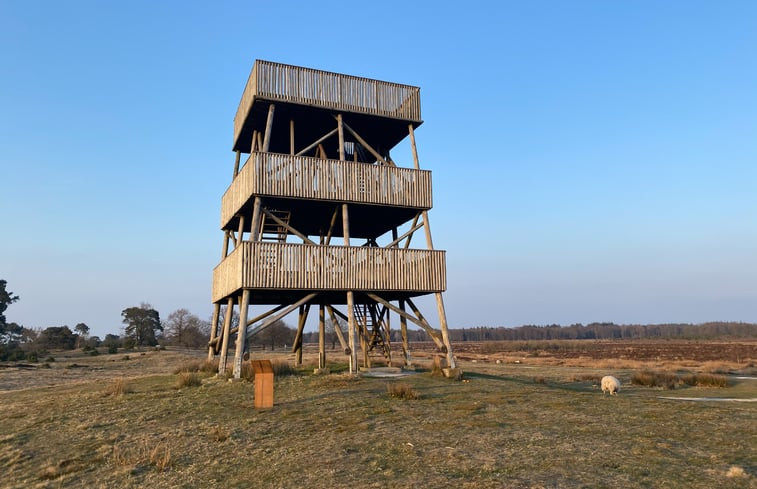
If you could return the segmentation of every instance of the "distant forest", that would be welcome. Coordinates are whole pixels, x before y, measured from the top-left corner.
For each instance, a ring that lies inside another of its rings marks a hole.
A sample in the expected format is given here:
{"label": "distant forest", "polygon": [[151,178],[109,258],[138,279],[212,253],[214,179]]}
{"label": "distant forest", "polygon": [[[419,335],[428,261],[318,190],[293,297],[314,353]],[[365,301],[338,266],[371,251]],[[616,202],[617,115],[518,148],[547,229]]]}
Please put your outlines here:
{"label": "distant forest", "polygon": [[[624,325],[602,322],[604,323],[574,324],[569,326],[553,325],[526,325],[518,327],[481,327],[449,329],[450,340],[454,342],[479,341],[557,340],[612,339],[658,339],[662,338],[691,339],[707,339],[726,338],[757,339],[757,323],[733,322],[712,322],[697,324],[674,323],[668,324]],[[408,330],[408,341],[430,341],[428,335],[422,330]],[[317,331],[303,334],[303,342],[315,343],[319,340]],[[400,330],[393,328],[391,338],[392,343],[401,341]]]}

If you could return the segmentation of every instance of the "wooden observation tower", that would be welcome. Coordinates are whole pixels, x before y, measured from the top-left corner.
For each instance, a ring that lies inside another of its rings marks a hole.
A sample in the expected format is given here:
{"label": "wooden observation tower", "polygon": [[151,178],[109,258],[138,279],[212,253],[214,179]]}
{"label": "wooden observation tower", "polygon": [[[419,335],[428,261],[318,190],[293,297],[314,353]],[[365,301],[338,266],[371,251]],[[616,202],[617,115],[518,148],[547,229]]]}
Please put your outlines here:
{"label": "wooden observation tower", "polygon": [[[319,368],[326,368],[325,321],[329,316],[354,374],[358,368],[358,344],[364,365],[370,366],[370,354],[381,354],[391,361],[390,316],[398,317],[402,334],[403,364],[409,364],[407,333],[408,320],[426,330],[453,369],[456,365],[450,346],[442,294],[446,287],[445,251],[434,250],[427,212],[432,206],[431,173],[420,169],[413,130],[421,124],[419,88],[376,80],[257,60],[253,66],[234,120],[233,150],[236,154],[232,182],[222,198],[221,227],[224,233],[221,262],[213,271],[212,299],[214,306],[208,357],[220,355],[219,372],[225,372],[230,341],[235,341],[233,376],[239,378],[247,339],[297,309],[299,314],[297,335],[293,349],[301,362],[303,329],[311,309],[317,309],[320,341]],[[414,297],[435,293],[439,326],[435,330],[413,301]],[[412,154],[412,167],[400,167],[389,152],[408,135]],[[238,307],[239,326],[232,325],[232,312]],[[254,318],[250,308],[264,306]],[[347,324],[346,340],[338,322]],[[413,238],[422,229],[425,236]]]}

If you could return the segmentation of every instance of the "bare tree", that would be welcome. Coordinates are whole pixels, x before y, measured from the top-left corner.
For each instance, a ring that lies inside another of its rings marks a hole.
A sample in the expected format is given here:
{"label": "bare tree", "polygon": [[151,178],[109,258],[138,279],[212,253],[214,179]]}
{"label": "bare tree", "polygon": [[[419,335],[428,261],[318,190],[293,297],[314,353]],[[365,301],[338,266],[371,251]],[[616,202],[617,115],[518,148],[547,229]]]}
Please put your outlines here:
{"label": "bare tree", "polygon": [[190,347],[200,347],[205,345],[208,340],[208,333],[209,327],[207,323],[186,309],[181,308],[172,312],[167,318],[165,322],[165,336],[168,343],[179,346]]}

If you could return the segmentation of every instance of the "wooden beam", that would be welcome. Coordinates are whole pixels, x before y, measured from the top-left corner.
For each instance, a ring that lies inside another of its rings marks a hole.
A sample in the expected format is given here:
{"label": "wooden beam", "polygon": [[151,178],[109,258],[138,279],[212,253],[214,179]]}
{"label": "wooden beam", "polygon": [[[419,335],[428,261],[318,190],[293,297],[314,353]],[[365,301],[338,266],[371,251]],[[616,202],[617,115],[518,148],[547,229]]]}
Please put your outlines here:
{"label": "wooden beam", "polygon": [[265,322],[249,331],[246,337],[250,338],[259,332],[285,316],[300,306],[310,301],[319,294],[316,292],[307,295],[298,301],[286,307],[278,313],[268,318]]}
{"label": "wooden beam", "polygon": [[226,368],[228,348],[228,343],[230,334],[231,324],[233,313],[234,300],[233,297],[229,297],[227,303],[227,307],[225,311],[224,322],[224,326],[222,336],[222,343],[219,361],[218,373],[221,377],[226,375]]}
{"label": "wooden beam", "polygon": [[324,243],[325,245],[329,245],[330,241],[337,218],[340,210],[340,206],[336,206],[330,222],[329,228],[325,238]]}
{"label": "wooden beam", "polygon": [[378,296],[372,293],[366,293],[366,295],[375,301],[382,304],[402,317],[405,317],[425,330],[430,336],[439,349],[443,349],[444,345],[442,340],[439,335],[428,323],[422,316],[417,317],[417,318],[400,309]]}
{"label": "wooden beam", "polygon": [[[355,330],[356,328],[354,314],[354,295],[352,290],[346,291],[346,299],[348,311],[348,333],[350,353],[350,359],[349,364],[350,374],[357,374],[358,370],[357,361],[357,355],[355,339]],[[342,214],[344,245],[350,247],[349,216],[349,212],[348,203],[342,204]]]}
{"label": "wooden beam", "polygon": [[[412,363],[409,352],[409,345],[407,331],[407,319],[404,315],[400,315],[401,336],[402,340],[402,348],[403,354],[404,366],[408,367],[412,366]],[[402,312],[405,312],[405,304],[404,300],[399,300],[399,307]]]}
{"label": "wooden beam", "polygon": [[238,233],[238,237],[236,242],[236,246],[239,246],[243,240],[243,233],[245,221],[245,216],[240,214],[239,218]]}
{"label": "wooden beam", "polygon": [[232,181],[238,175],[239,171],[240,162],[241,156],[241,152],[242,151],[238,150],[236,151],[235,160],[233,173],[233,177]]}
{"label": "wooden beam", "polygon": [[295,156],[301,156],[316,147],[327,139],[335,134],[338,130],[335,128],[327,133],[323,136],[302,150],[297,152]]}
{"label": "wooden beam", "polygon": [[446,320],[446,312],[444,306],[442,295],[440,292],[435,293],[437,305],[437,310],[440,321],[440,326],[443,342],[446,348],[447,361],[450,368],[456,368],[456,361],[452,352],[450,340],[449,338],[448,327]]}
{"label": "wooden beam", "polygon": [[213,313],[211,320],[210,328],[210,339],[208,347],[208,361],[212,361],[215,355],[216,351],[215,345],[217,336],[218,324],[220,313],[220,303],[214,304]]}
{"label": "wooden beam", "polygon": [[235,348],[235,355],[233,369],[233,378],[237,379],[241,379],[243,352],[244,354],[246,335],[246,329],[245,325],[247,320],[248,308],[250,300],[250,289],[243,289],[240,305],[239,318],[239,324]]}
{"label": "wooden beam", "polygon": [[296,354],[295,363],[296,366],[302,366],[302,343],[303,331],[310,308],[310,303],[300,306],[300,308],[297,331],[293,344],[292,353]]}
{"label": "wooden beam", "polygon": [[439,348],[446,353],[450,350],[447,344],[444,344],[443,337],[439,332],[432,328],[428,322],[422,314],[418,308],[410,298],[407,298],[406,301],[415,315],[424,322],[428,326],[429,330],[429,334],[436,337],[442,344]]}
{"label": "wooden beam", "polygon": [[[421,214],[422,213],[417,213],[413,220],[411,227],[415,227],[416,226],[418,221]],[[413,234],[409,235],[406,242],[405,241],[404,249],[408,249],[410,245]]]}
{"label": "wooden beam", "polygon": [[389,248],[393,247],[403,240],[403,239],[411,237],[413,233],[419,229],[424,226],[424,222],[420,224],[414,224],[414,226],[400,237],[393,240],[392,242],[385,246],[385,248]]}
{"label": "wooden beam", "polygon": [[412,124],[409,124],[409,135],[411,144],[412,156],[413,154],[414,167],[416,170],[420,170],[419,164],[419,160],[417,150],[416,142],[414,134],[414,129]]}
{"label": "wooden beam", "polygon": [[329,310],[330,317],[334,326],[335,333],[345,354],[349,354],[349,347],[344,337],[338,322],[337,319],[337,315],[342,318],[346,321],[348,321],[347,316],[343,314],[339,311],[334,309],[332,305],[326,305],[328,312]]}
{"label": "wooden beam", "polygon": [[290,155],[294,155],[295,153],[295,124],[293,119],[290,119]]}
{"label": "wooden beam", "polygon": [[270,141],[272,128],[275,105],[272,102],[269,106],[264,138],[263,141],[262,152],[268,152],[269,150]]}
{"label": "wooden beam", "polygon": [[340,112],[337,116],[338,141],[339,147],[339,160],[344,162],[345,158],[345,150],[344,146],[345,144],[343,126],[342,115]]}
{"label": "wooden beam", "polygon": [[322,303],[319,307],[319,356],[318,369],[324,369],[326,365],[325,335],[325,308]]}
{"label": "wooden beam", "polygon": [[263,212],[275,222],[300,238],[306,243],[315,245],[316,243],[311,240],[306,236],[291,226],[287,223],[283,221],[276,216],[267,209],[263,208]]}
{"label": "wooden beam", "polygon": [[222,256],[221,258],[222,260],[228,256],[228,249],[229,245],[230,233],[227,229],[224,233],[223,245],[222,250]]}
{"label": "wooden beam", "polygon": [[250,241],[254,242],[258,242],[260,239],[260,224],[262,209],[262,200],[260,196],[256,196],[254,201],[252,217],[251,222],[250,237]]}
{"label": "wooden beam", "polygon": [[383,164],[387,166],[395,166],[388,162],[368,143],[347,124],[342,122],[343,127],[349,131],[361,145],[367,149],[375,158]]}

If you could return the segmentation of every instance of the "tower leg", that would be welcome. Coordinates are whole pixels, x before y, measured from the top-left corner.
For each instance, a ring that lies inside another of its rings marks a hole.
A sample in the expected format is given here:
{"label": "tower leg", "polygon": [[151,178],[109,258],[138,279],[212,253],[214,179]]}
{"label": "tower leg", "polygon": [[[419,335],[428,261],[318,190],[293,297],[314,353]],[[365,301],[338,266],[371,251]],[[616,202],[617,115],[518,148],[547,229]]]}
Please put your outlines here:
{"label": "tower leg", "polygon": [[441,293],[437,292],[436,297],[438,313],[440,320],[440,327],[442,334],[442,339],[446,349],[446,355],[448,364],[450,368],[457,368],[455,359],[451,347],[449,336],[445,310],[442,295]]}
{"label": "tower leg", "polygon": [[219,361],[218,374],[221,375],[226,375],[226,368],[228,348],[228,344],[230,329],[233,313],[234,301],[233,297],[229,297],[228,300],[224,320],[224,326],[222,340],[222,344]]}
{"label": "tower leg", "polygon": [[354,297],[352,291],[347,291],[348,339],[350,352],[349,353],[349,368],[350,374],[356,374],[358,370],[357,361],[357,354],[355,338],[356,330],[355,332],[356,327],[354,315]]}
{"label": "tower leg", "polygon": [[[409,352],[409,348],[407,330],[407,319],[404,315],[400,315],[400,322],[402,342],[402,347],[404,363],[404,367],[411,367],[412,364]],[[405,313],[405,303],[404,299],[399,301],[399,306],[402,312]]]}
{"label": "tower leg", "polygon": [[208,361],[212,361],[215,355],[215,340],[217,336],[219,316],[220,316],[220,303],[214,304],[213,314],[211,319],[210,332],[210,344],[208,352]]}
{"label": "tower leg", "polygon": [[319,358],[318,369],[324,369],[326,365],[325,340],[325,307],[322,303],[319,307]]}
{"label": "tower leg", "polygon": [[241,378],[243,356],[245,347],[247,327],[246,328],[250,293],[249,289],[244,289],[242,295],[239,314],[239,325],[237,329],[237,338],[235,348],[235,356],[233,368],[233,378],[237,379]]}

